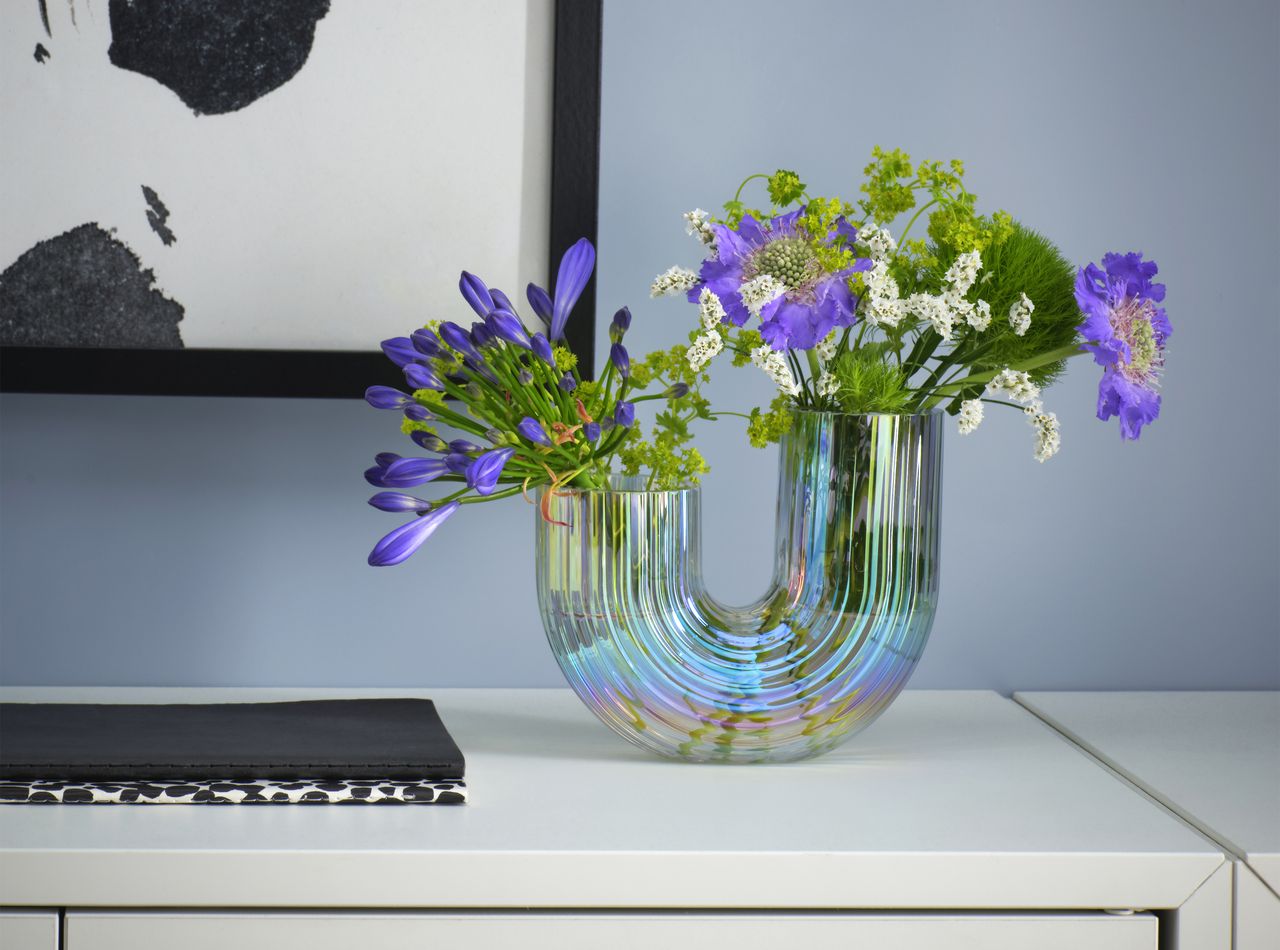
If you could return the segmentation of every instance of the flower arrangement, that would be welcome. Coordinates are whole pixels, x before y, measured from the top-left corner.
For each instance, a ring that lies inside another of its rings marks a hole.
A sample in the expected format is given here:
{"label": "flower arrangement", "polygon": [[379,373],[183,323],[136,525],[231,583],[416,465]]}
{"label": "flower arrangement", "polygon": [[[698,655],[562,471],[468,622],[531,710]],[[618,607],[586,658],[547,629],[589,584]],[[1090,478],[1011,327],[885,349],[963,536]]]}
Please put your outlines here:
{"label": "flower arrangement", "polygon": [[[460,294],[479,319],[470,325],[437,321],[381,345],[404,375],[409,391],[374,385],[364,395],[372,406],[402,414],[401,429],[428,457],[380,453],[364,478],[381,490],[368,501],[377,509],[414,516],[379,541],[368,558],[375,567],[401,563],[462,506],[545,488],[544,505],[562,488],[607,489],[612,471],[645,476],[649,488],[668,489],[693,484],[709,467],[692,442],[690,422],[741,415],[751,444],[761,447],[788,432],[797,409],[861,413],[920,414],[943,408],[966,435],[980,426],[988,403],[1022,410],[1035,433],[1035,458],[1043,463],[1060,449],[1060,426],[1040,397],[1073,356],[1090,352],[1101,369],[1097,417],[1119,419],[1122,439],[1135,439],[1160,413],[1159,386],[1170,329],[1155,264],[1138,253],[1109,254],[1077,271],[1047,238],[1002,212],[979,214],[960,162],[913,161],[903,151],[874,149],[858,201],[810,195],[796,172],[749,175],[718,218],[698,209],[685,214],[687,229],[706,250],[698,271],[675,266],[652,281],[651,296],[682,295],[697,306],[699,321],[688,342],[632,361],[623,341],[633,318],[625,306],[611,319],[609,359],[597,380],[582,379],[575,355],[563,344],[565,327],[595,265],[594,247],[584,239],[567,250],[551,292],[529,283],[525,298],[544,329],[531,333],[506,294],[463,271]],[[714,411],[700,390],[716,357],[727,349],[734,366],[754,365],[771,377],[779,391],[770,406],[743,413]],[[663,402],[647,439],[636,421],[636,405],[650,400]],[[747,184],[765,181],[770,207],[749,209],[741,199]],[[454,490],[433,501],[402,490],[438,481]],[[908,214],[896,238],[889,228]],[[446,439],[442,427],[463,437]]]}
{"label": "flower arrangement", "polygon": [[[1119,417],[1122,439],[1133,439],[1160,414],[1159,381],[1171,327],[1163,309],[1164,287],[1151,281],[1158,267],[1138,254],[1110,254],[1077,272],[1050,240],[1001,211],[982,216],[964,182],[961,162],[912,161],[903,151],[874,149],[858,203],[809,194],[796,172],[785,170],[747,177],[719,218],[699,209],[686,214],[687,230],[708,249],[698,272],[675,266],[653,280],[651,296],[682,295],[698,306],[701,326],[687,352],[691,367],[701,369],[726,349],[737,366],[752,363],[770,376],[780,391],[768,410],[753,409],[747,431],[753,444],[762,446],[787,431],[795,408],[911,414],[942,408],[956,417],[962,435],[975,431],[989,403],[1022,409],[1036,434],[1035,458],[1044,462],[1061,446],[1057,415],[1044,408],[1041,391],[1062,373],[1067,359],[1089,351],[1104,368],[1099,390],[1098,418]],[[749,210],[741,199],[746,185],[764,179],[771,207]],[[896,239],[889,226],[909,214]],[[912,236],[918,222],[926,234]]]}

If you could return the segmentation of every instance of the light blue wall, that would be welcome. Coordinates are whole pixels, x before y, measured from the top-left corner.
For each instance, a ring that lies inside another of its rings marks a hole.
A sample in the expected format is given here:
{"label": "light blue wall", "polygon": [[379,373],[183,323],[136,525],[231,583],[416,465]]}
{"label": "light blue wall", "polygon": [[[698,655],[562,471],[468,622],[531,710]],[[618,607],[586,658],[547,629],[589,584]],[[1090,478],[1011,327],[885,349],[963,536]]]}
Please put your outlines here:
{"label": "light blue wall", "polygon": [[[1164,417],[1135,445],[1121,445],[1114,426],[1092,420],[1096,371],[1082,362],[1047,399],[1064,424],[1061,456],[1037,466],[1025,422],[993,411],[977,435],[947,438],[943,599],[932,642],[913,685],[1000,688],[1239,688],[1280,686],[1280,552],[1276,268],[1280,255],[1280,198],[1277,191],[1280,14],[1274,2],[798,2],[608,2],[606,17],[600,253],[602,318],[625,301],[634,308],[633,353],[672,342],[692,324],[690,307],[646,298],[649,277],[674,263],[694,264],[697,248],[681,233],[680,211],[717,205],[746,173],[793,166],[817,192],[852,191],[872,144],[899,145],[920,156],[965,158],[976,194],[1050,234],[1080,263],[1111,249],[1141,249],[1160,262],[1174,326]],[[395,522],[365,506],[360,472],[373,452],[397,445],[391,421],[358,402],[6,396],[0,405],[0,682],[28,684],[553,685],[559,677],[540,635],[532,579],[532,516],[518,500],[465,512],[404,568],[376,571],[363,565],[369,545]],[[732,602],[750,599],[767,581],[775,456],[750,449],[728,421],[703,432],[714,473],[706,482],[707,572],[714,591]],[[713,394],[726,409],[767,399],[764,379],[748,367],[722,379]]]}

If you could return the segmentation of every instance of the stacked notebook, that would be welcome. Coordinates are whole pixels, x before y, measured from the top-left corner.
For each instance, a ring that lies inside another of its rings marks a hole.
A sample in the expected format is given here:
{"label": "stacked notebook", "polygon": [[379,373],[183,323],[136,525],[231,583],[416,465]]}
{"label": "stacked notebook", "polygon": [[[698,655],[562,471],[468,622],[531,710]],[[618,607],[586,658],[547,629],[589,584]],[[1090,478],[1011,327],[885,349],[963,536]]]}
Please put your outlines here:
{"label": "stacked notebook", "polygon": [[295,702],[192,705],[42,704],[0,703],[0,803],[225,804],[335,803],[340,804],[449,804],[465,802],[464,758],[429,699],[363,699]]}

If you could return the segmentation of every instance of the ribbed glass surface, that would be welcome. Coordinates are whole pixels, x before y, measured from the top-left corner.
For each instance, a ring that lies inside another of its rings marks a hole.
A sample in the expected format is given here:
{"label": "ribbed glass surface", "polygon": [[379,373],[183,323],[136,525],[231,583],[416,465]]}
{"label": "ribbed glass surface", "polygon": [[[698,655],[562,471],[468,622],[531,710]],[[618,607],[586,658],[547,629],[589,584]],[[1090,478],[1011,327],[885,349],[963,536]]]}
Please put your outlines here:
{"label": "ribbed glass surface", "polygon": [[[758,762],[794,760],[821,754],[873,721],[903,688],[923,650],[933,619],[938,593],[938,534],[942,417],[799,412],[781,447],[774,579],[768,594],[745,608],[723,605],[708,594],[702,581],[700,491],[649,491],[620,479],[614,490],[558,493],[548,503],[549,522],[538,515],[536,538],[539,602],[550,645],[570,685],[601,720],[629,741],[660,755],[696,761]],[[732,552],[732,538],[715,543],[721,557]]]}

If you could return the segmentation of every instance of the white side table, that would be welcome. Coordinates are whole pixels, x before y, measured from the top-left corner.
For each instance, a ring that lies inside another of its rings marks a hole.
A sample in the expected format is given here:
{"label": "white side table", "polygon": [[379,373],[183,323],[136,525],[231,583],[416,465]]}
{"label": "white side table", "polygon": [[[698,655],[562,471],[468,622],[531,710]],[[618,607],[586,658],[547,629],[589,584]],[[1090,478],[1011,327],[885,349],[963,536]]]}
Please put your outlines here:
{"label": "white side table", "polygon": [[[518,934],[537,945],[649,947],[653,942],[749,950],[800,939],[839,945],[1156,949],[1159,934],[1174,933],[1182,950],[1227,949],[1231,869],[1219,847],[1121,781],[1010,700],[988,692],[908,692],[868,731],[827,757],[786,766],[697,767],[648,757],[612,735],[566,690],[440,690],[428,690],[467,757],[471,802],[463,806],[0,806],[0,905],[65,910],[65,950],[160,946],[265,948],[449,942],[461,947],[511,946]],[[204,702],[416,694],[405,690],[135,690],[10,688],[0,698],[13,700]]]}
{"label": "white side table", "polygon": [[1280,692],[1167,692],[1067,693],[1030,692],[1016,694],[1015,699],[1165,806],[1218,842],[1234,858],[1235,936],[1237,950],[1280,949]]}

